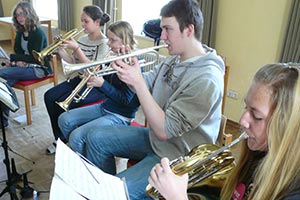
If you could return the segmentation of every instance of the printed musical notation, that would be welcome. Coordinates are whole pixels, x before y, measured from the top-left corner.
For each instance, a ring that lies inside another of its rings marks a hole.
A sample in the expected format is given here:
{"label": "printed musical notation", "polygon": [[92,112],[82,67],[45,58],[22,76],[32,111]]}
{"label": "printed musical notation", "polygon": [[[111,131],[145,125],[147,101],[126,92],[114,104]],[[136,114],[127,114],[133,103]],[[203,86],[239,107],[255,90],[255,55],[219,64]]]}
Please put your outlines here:
{"label": "printed musical notation", "polygon": [[87,160],[82,156],[74,152],[66,145],[60,140],[58,140],[57,145],[55,160],[55,174],[52,181],[50,193],[50,200],[64,199],[83,200],[89,199],[92,200],[127,200],[129,199],[126,194],[126,187],[124,181],[117,177],[106,173],[101,170],[95,166]]}

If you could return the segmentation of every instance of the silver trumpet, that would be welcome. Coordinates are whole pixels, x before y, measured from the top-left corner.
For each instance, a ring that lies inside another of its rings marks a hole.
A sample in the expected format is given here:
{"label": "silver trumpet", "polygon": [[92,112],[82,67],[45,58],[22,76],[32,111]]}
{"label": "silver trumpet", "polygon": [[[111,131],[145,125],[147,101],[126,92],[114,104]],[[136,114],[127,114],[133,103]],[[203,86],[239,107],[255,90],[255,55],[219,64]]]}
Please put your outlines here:
{"label": "silver trumpet", "polygon": [[[130,57],[139,56],[148,53],[152,53],[156,55],[157,59],[152,61],[141,64],[141,67],[147,66],[156,63],[159,59],[159,55],[157,51],[155,51],[161,48],[166,48],[167,46],[168,45],[164,44],[163,45],[137,50],[127,54],[121,55],[111,56],[107,58],[102,59],[95,61],[87,62],[89,63],[70,64],[64,61],[62,61],[62,65],[63,71],[66,76],[70,76],[74,73],[100,65],[107,64],[108,64],[115,61],[120,59],[125,60],[129,59]],[[112,68],[101,70],[100,70],[96,72],[91,72],[93,75],[98,76],[104,76],[110,74],[116,73],[117,71]],[[86,70],[90,72],[91,70]]]}
{"label": "silver trumpet", "polygon": [[72,92],[64,101],[60,102],[56,102],[60,107],[66,111],[68,111],[69,106],[71,102],[75,101],[77,103],[82,100],[84,100],[91,90],[93,88],[87,88],[80,96],[79,93],[89,80],[93,76],[103,76],[116,73],[117,71],[113,69],[110,65],[105,68],[106,64],[108,64],[114,61],[121,59],[125,60],[126,63],[130,62],[130,57],[135,56],[141,55],[147,53],[151,53],[155,55],[156,59],[147,62],[143,59],[139,61],[140,67],[143,67],[155,64],[159,59],[159,55],[156,50],[160,48],[164,48],[168,45],[160,45],[162,46],[157,46],[145,49],[138,50],[128,54],[115,56],[111,56],[100,60],[94,61],[87,63],[74,64],[70,64],[66,62],[62,59],[62,67],[65,75],[69,76],[77,72],[85,70],[87,74],[76,87]]}

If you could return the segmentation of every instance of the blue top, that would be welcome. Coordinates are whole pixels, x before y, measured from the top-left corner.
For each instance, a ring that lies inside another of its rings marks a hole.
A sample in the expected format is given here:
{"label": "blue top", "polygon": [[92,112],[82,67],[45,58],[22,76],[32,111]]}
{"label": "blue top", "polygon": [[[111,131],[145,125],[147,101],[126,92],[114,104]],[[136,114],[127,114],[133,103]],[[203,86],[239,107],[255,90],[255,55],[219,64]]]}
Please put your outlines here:
{"label": "blue top", "polygon": [[282,199],[284,200],[299,200],[300,198],[300,187],[299,189],[289,194]]}
{"label": "blue top", "polygon": [[103,103],[103,108],[108,111],[121,115],[128,118],[134,118],[135,116],[136,111],[137,111],[140,104],[138,99],[136,93],[129,88],[126,83],[122,82],[115,73],[110,75],[104,76],[105,81],[104,82],[102,86],[103,87],[98,87],[99,90],[104,93],[107,97]]}

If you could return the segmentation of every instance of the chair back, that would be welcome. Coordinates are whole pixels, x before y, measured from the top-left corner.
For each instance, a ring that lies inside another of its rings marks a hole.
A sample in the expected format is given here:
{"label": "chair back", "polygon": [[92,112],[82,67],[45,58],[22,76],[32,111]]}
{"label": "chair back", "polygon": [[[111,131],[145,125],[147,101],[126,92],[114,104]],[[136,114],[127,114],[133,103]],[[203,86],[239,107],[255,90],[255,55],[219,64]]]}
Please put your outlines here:
{"label": "chair back", "polygon": [[232,134],[226,134],[225,132],[227,120],[227,117],[224,115],[222,115],[222,119],[221,120],[219,132],[217,140],[217,144],[221,146],[224,146],[228,144],[232,141]]}

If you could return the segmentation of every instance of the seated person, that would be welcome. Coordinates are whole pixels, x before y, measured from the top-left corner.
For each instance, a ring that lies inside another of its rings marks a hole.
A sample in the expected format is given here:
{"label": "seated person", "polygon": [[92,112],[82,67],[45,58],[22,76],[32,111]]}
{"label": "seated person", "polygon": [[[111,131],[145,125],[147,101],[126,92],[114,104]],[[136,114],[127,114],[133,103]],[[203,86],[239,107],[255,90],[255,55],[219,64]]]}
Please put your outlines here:
{"label": "seated person", "polygon": [[[74,109],[63,113],[59,116],[58,121],[59,126],[64,137],[69,140],[70,147],[76,152],[85,155],[85,145],[86,135],[90,129],[95,129],[102,126],[115,125],[129,125],[134,117],[139,106],[139,102],[134,92],[130,90],[128,86],[120,80],[116,74],[110,74],[112,75],[100,76],[92,76],[87,83],[88,87],[92,87],[104,93],[107,97],[103,103],[88,106]],[[124,21],[119,21],[110,25],[107,31],[108,45],[114,54],[118,53],[122,46],[127,45],[132,51],[136,45],[136,41],[134,38],[133,30],[130,24]]]}
{"label": "seated person", "polygon": [[[39,19],[35,11],[29,2],[19,2],[13,10],[13,19],[12,17],[13,24],[16,30],[16,35],[15,39],[14,50],[15,54],[10,54],[10,60],[6,60],[5,67],[0,68],[0,78],[6,79],[8,86],[13,86],[17,82],[21,80],[31,80],[44,77],[52,73],[52,70],[49,61],[47,57],[45,59],[45,64],[41,66],[32,54],[33,50],[39,52],[44,49],[48,45],[47,38],[44,32],[41,28]],[[4,127],[8,126],[9,109],[4,107],[4,112],[6,116],[4,122]]]}
{"label": "seated person", "polygon": [[[161,23],[162,31],[161,38],[168,46],[168,51],[171,56],[150,71],[142,73],[137,58],[133,56],[131,66],[119,59],[111,64],[116,71],[120,80],[128,84],[136,93],[150,128],[129,126],[106,126],[90,129],[87,135],[86,146],[87,158],[98,167],[106,172],[125,179],[129,195],[131,200],[138,200],[147,198],[145,191],[148,181],[148,175],[153,166],[163,157],[175,158],[186,154],[192,148],[201,143],[214,143],[217,138],[221,117],[221,110],[225,67],[222,58],[212,49],[201,43],[203,20],[199,4],[194,0],[172,0],[161,9]],[[116,174],[115,156],[140,161],[122,172]]]}
{"label": "seated person", "polygon": [[[101,59],[107,55],[109,51],[109,48],[107,44],[108,40],[100,28],[110,20],[110,16],[102,11],[100,7],[93,5],[84,6],[81,16],[82,27],[86,33],[78,38],[77,42],[72,38],[69,40],[64,40],[58,49],[59,56],[68,63],[84,63],[95,59]],[[59,138],[66,143],[66,139],[62,135],[58,125],[58,118],[60,114],[64,112],[64,109],[59,106],[56,102],[62,102],[68,97],[81,81],[82,76],[77,76],[65,81],[50,89],[44,94],[44,100],[48,114],[50,118],[51,125],[54,136],[54,142],[46,150],[48,154],[55,154],[56,140]],[[78,102],[70,102],[69,109],[77,108],[89,103],[96,102],[105,98],[104,94],[98,90],[92,89],[84,99]],[[69,55],[65,48],[69,49],[73,51],[72,55]],[[80,96],[87,87],[84,86],[79,93]]]}
{"label": "seated person", "polygon": [[[272,200],[293,200],[300,199],[300,153],[299,149],[300,141],[300,107],[299,103],[300,93],[300,64],[286,64],[278,63],[265,65],[260,69],[256,73],[251,86],[246,96],[245,101],[246,109],[240,120],[240,123],[249,137],[247,141],[243,141],[240,159],[236,167],[228,177],[222,190],[221,195],[221,199],[228,200],[233,199],[240,200],[244,199],[259,200],[265,199]],[[174,174],[170,168],[168,158],[163,158],[160,164],[155,165],[151,172],[149,179],[149,183],[159,191],[167,200],[176,199],[187,199],[187,184],[188,178],[187,174],[181,177]]]}

